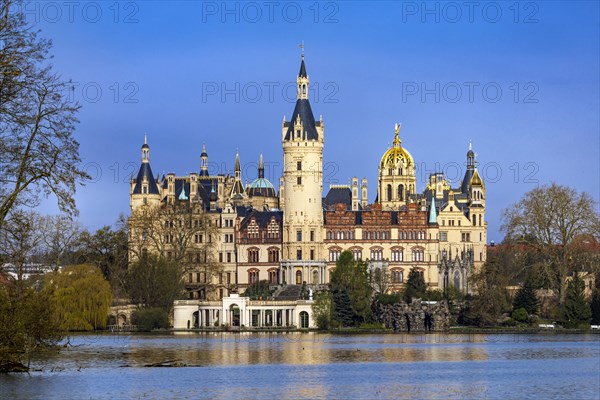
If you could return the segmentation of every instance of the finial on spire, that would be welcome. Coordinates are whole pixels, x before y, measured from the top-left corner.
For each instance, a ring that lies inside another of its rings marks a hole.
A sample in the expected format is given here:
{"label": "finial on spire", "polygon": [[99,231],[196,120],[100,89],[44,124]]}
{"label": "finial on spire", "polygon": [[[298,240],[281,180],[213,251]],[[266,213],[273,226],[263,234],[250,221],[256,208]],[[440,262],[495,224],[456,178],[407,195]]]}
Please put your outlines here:
{"label": "finial on spire", "polygon": [[399,133],[401,128],[401,123],[396,123],[395,126],[395,137],[393,143],[394,147],[399,147],[401,143],[401,141],[399,137]]}
{"label": "finial on spire", "polygon": [[144,133],[144,144],[147,144],[147,135],[148,134]]}
{"label": "finial on spire", "polygon": [[206,146],[203,142],[202,153],[206,153]]}
{"label": "finial on spire", "polygon": [[469,150],[472,150],[472,142],[473,141],[469,140]]}
{"label": "finial on spire", "polygon": [[304,58],[304,50],[305,46],[303,40],[299,46],[301,49],[301,54],[303,60]]}

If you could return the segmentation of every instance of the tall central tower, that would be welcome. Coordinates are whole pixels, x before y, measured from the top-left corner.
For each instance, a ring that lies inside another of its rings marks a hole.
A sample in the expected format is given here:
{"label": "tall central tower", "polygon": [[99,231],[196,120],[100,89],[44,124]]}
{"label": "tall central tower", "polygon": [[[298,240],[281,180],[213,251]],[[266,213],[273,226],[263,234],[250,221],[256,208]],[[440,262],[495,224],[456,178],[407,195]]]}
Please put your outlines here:
{"label": "tall central tower", "polygon": [[301,284],[305,282],[312,285],[323,284],[326,280],[325,262],[323,252],[322,166],[322,158],[324,143],[324,127],[322,119],[315,121],[308,98],[309,88],[309,79],[306,70],[303,52],[299,74],[297,78],[297,101],[290,121],[284,120],[282,127],[282,143],[284,156],[283,191],[284,202],[283,249],[280,280],[290,284]]}

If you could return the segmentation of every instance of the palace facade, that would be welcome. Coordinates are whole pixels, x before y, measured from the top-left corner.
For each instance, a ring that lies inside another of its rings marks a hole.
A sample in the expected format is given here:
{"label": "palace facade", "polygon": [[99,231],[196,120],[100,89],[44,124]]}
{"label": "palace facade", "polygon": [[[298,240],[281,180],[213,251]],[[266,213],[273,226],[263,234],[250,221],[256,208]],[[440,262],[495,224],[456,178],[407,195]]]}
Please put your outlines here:
{"label": "palace facade", "polygon": [[478,171],[474,153],[470,148],[466,154],[466,171],[459,185],[453,188],[442,172],[431,174],[424,190],[418,192],[414,159],[401,142],[399,124],[393,133],[393,144],[383,155],[378,165],[378,178],[374,202],[369,202],[367,180],[354,177],[349,185],[331,185],[323,197],[323,152],[325,140],[325,125],[322,116],[315,120],[308,97],[310,81],[303,55],[297,79],[297,101],[290,120],[283,119],[281,137],[284,167],[277,189],[265,178],[263,157],[259,159],[257,179],[245,186],[241,175],[240,158],[236,153],[233,174],[209,175],[207,150],[202,148],[199,171],[181,177],[172,173],[155,177],[150,166],[150,148],[145,138],[142,148],[142,162],[137,177],[130,179],[130,202],[132,215],[155,216],[155,221],[137,225],[130,220],[130,262],[145,252],[157,252],[184,265],[188,299],[219,300],[262,280],[274,286],[304,283],[315,290],[323,288],[342,251],[351,251],[356,260],[366,261],[369,269],[384,281],[379,290],[389,292],[401,289],[411,269],[421,273],[429,287],[443,289],[452,286],[466,292],[470,290],[468,276],[486,260],[485,185]]}

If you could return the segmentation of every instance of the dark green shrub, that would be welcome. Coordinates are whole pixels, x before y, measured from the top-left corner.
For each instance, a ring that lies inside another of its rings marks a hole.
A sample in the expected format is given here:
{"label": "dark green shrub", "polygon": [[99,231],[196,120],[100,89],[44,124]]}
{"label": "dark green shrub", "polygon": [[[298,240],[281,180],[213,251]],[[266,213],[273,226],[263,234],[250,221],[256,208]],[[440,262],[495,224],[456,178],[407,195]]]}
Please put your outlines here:
{"label": "dark green shrub", "polygon": [[516,321],[521,322],[523,323],[528,321],[528,314],[525,308],[519,308],[515,310],[512,313],[511,317]]}
{"label": "dark green shrub", "polygon": [[169,320],[167,312],[160,308],[142,308],[144,309],[137,310],[132,313],[132,321],[134,325],[136,325],[138,330],[143,331],[150,331],[154,329],[164,329],[169,328]]}

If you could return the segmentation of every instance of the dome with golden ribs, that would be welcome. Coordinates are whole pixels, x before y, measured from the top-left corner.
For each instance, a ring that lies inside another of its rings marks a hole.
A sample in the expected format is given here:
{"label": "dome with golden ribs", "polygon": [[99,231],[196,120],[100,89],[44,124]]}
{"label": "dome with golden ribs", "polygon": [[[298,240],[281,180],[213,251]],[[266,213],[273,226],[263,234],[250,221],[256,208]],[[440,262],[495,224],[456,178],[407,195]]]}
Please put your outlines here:
{"label": "dome with golden ribs", "polygon": [[395,137],[393,142],[393,146],[386,151],[381,159],[380,168],[396,168],[400,166],[408,167],[410,166],[414,166],[414,161],[410,153],[405,149],[401,145],[401,141],[399,137],[400,124],[396,124]]}

